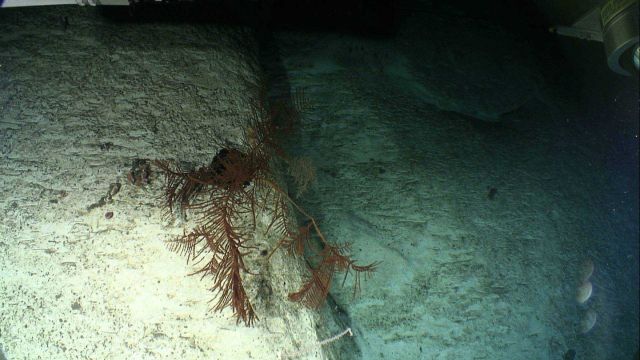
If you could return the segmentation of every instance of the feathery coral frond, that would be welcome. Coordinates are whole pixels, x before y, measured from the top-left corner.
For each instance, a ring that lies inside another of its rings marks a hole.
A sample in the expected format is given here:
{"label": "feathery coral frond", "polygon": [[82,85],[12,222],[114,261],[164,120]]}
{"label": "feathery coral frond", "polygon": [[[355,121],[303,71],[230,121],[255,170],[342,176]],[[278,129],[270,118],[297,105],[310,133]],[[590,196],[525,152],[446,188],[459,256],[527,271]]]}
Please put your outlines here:
{"label": "feathery coral frond", "polygon": [[[246,268],[244,256],[256,248],[247,244],[256,228],[257,211],[266,211],[272,218],[266,229],[267,233],[275,233],[279,239],[269,257],[279,248],[286,248],[290,255],[302,256],[308,260],[310,276],[298,291],[289,294],[289,299],[316,308],[323,304],[328,294],[335,272],[344,272],[346,277],[352,270],[355,274],[354,293],[360,289],[360,274],[368,276],[375,271],[377,263],[364,266],[356,265],[348,254],[348,245],[337,246],[327,240],[313,217],[297,204],[277,182],[272,170],[272,162],[280,158],[288,165],[299,194],[306,189],[314,177],[314,170],[308,159],[289,158],[281,146],[282,137],[290,134],[301,113],[308,105],[302,92],[297,92],[292,103],[275,102],[270,105],[263,86],[251,107],[252,114],[244,134],[244,150],[223,147],[208,165],[192,170],[183,169],[166,161],[155,161],[166,177],[165,202],[170,214],[177,210],[184,214],[187,210],[199,216],[199,226],[168,242],[169,249],[187,257],[187,261],[198,267],[193,273],[212,280],[210,290],[216,294],[212,310],[217,311],[230,307],[237,319],[250,327],[258,318],[243,284],[243,274],[251,274]],[[300,213],[306,220],[304,225],[299,227],[290,225],[292,212]],[[311,247],[312,239],[319,241],[319,247]]]}
{"label": "feathery coral frond", "polygon": [[310,277],[306,283],[297,291],[288,295],[289,299],[292,301],[299,302],[310,308],[318,308],[323,305],[329,291],[334,272],[334,264],[328,263],[322,263],[317,269],[310,269]]}

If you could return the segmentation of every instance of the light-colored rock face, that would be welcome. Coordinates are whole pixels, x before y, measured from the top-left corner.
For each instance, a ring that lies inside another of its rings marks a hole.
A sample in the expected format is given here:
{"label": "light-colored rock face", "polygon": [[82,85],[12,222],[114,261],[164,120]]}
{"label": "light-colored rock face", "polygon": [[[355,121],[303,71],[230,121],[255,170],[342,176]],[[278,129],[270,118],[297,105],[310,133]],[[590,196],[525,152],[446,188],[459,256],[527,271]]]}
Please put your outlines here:
{"label": "light-colored rock face", "polygon": [[[51,359],[96,358],[129,359],[198,358],[275,359],[285,351],[296,351],[293,342],[314,344],[313,317],[299,307],[277,305],[261,306],[258,315],[262,321],[254,328],[237,326],[231,312],[210,313],[208,283],[188,274],[194,270],[182,257],[167,250],[165,241],[183,232],[184,223],[166,221],[162,208],[163,179],[156,173],[141,176],[136,185],[127,178],[136,160],[172,159],[199,164],[209,163],[221,142],[238,143],[249,110],[247,85],[257,82],[253,40],[247,31],[210,25],[114,23],[97,15],[95,8],[51,8],[0,11],[0,218],[0,320],[1,345],[8,358]],[[274,277],[284,281],[276,268]]]}

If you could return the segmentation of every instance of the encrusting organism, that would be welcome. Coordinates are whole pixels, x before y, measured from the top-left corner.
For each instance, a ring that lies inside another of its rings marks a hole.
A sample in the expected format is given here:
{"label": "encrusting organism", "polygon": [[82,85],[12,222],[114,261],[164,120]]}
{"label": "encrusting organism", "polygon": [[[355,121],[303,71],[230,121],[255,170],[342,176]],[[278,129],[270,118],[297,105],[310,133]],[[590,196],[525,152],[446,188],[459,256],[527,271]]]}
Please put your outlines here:
{"label": "encrusting organism", "polygon": [[[377,262],[366,265],[357,265],[348,254],[349,244],[337,245],[327,240],[314,218],[295,202],[279,184],[273,171],[275,162],[282,161],[288,165],[298,187],[306,188],[313,175],[312,168],[307,161],[289,157],[280,145],[283,138],[288,135],[306,103],[302,93],[295,93],[293,105],[282,102],[269,104],[265,90],[260,89],[251,108],[252,115],[243,137],[242,145],[237,147],[218,145],[220,149],[210,164],[190,171],[168,161],[156,161],[155,165],[164,172],[166,183],[165,194],[166,204],[170,214],[191,212],[197,216],[198,226],[169,242],[170,249],[186,256],[188,262],[193,262],[201,266],[194,273],[213,280],[211,290],[216,294],[214,310],[218,312],[230,306],[236,318],[250,327],[258,317],[243,284],[243,274],[251,274],[245,263],[245,256],[257,248],[250,243],[257,224],[257,211],[266,211],[272,217],[266,232],[276,234],[279,240],[270,253],[268,259],[278,249],[286,249],[291,255],[304,257],[309,270],[308,280],[296,291],[289,294],[289,299],[316,308],[324,304],[335,272],[344,272],[346,278],[349,273],[354,273],[354,294],[360,289],[360,274],[370,275],[376,270]],[[296,212],[304,218],[304,226],[293,226],[291,212]],[[312,239],[317,239],[319,246],[309,246]]]}

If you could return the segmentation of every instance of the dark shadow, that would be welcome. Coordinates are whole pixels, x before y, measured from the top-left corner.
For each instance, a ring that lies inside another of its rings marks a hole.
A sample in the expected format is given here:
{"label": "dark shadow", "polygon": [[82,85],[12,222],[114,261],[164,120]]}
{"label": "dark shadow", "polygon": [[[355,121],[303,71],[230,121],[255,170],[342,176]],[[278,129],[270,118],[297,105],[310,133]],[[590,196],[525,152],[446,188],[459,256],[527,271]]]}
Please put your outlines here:
{"label": "dark shadow", "polygon": [[245,0],[196,0],[192,1],[141,2],[125,7],[101,7],[100,11],[105,17],[118,22],[136,22],[141,23],[152,22],[187,23],[203,22],[240,25],[272,31],[276,30],[356,33],[362,35],[389,35],[395,32],[398,19],[395,2],[391,0],[266,0],[259,1]]}

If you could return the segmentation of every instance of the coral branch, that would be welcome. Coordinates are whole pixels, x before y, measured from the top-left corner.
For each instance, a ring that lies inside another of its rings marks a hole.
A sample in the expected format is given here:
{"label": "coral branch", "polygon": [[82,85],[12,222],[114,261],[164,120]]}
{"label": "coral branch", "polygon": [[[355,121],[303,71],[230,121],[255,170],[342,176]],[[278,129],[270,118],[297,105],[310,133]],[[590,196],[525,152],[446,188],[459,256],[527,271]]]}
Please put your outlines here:
{"label": "coral branch", "polygon": [[[328,241],[315,219],[293,200],[276,181],[276,177],[272,172],[273,162],[281,159],[290,166],[290,173],[295,180],[298,192],[305,190],[313,179],[314,171],[308,159],[289,158],[280,145],[282,131],[289,131],[300,115],[299,110],[307,105],[301,94],[297,94],[293,107],[277,103],[270,107],[266,98],[266,92],[261,91],[252,108],[252,117],[245,132],[244,143],[247,149],[222,148],[208,165],[192,170],[185,170],[167,161],[156,161],[155,165],[165,174],[165,203],[170,215],[179,210],[183,215],[188,211],[197,214],[198,226],[169,242],[169,249],[187,257],[187,261],[199,267],[192,275],[200,274],[202,278],[212,278],[211,291],[217,295],[212,310],[217,311],[230,307],[237,319],[250,327],[258,318],[243,284],[243,274],[250,274],[245,265],[244,256],[255,248],[247,245],[256,227],[257,212],[266,212],[272,219],[266,228],[267,233],[274,233],[280,238],[268,258],[279,248],[286,248],[291,255],[304,257],[309,265],[310,276],[298,291],[289,294],[289,300],[300,302],[312,308],[320,307],[327,297],[335,271],[345,272],[345,278],[352,270],[355,274],[354,293],[360,289],[360,273],[368,276],[376,270],[377,262],[364,266],[356,265],[347,253],[348,245],[340,247]],[[304,226],[291,226],[291,210],[300,214],[306,219]],[[314,239],[319,240],[319,250],[308,246]]]}

